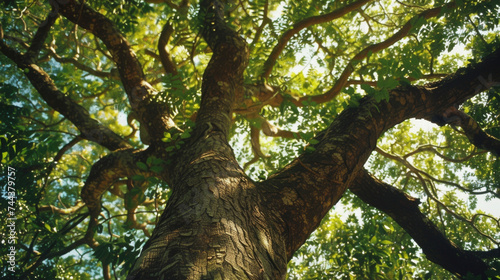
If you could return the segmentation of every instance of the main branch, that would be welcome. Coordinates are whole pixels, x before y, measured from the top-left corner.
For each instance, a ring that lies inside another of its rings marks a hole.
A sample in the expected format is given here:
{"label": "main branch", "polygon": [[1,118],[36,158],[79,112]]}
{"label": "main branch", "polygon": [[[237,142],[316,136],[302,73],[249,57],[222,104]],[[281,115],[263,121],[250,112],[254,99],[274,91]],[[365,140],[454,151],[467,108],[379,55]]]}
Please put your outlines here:
{"label": "main branch", "polygon": [[168,129],[176,127],[171,117],[168,106],[154,101],[153,97],[157,92],[145,79],[142,67],[130,45],[126,39],[115,26],[112,21],[89,7],[85,4],[72,0],[55,2],[59,5],[55,8],[65,17],[74,23],[88,30],[103,41],[112,56],[113,60],[119,71],[122,83],[128,96],[130,104],[141,124],[141,130],[145,129],[152,142],[159,143],[164,134]]}
{"label": "main branch", "polygon": [[347,109],[339,115],[329,127],[315,138],[318,143],[312,146],[313,152],[305,153],[264,182],[260,186],[269,202],[285,221],[289,229],[287,243],[287,255],[289,259],[319,224],[322,218],[340,198],[362,167],[376,146],[376,141],[384,131],[409,118],[427,118],[454,104],[458,104],[486,89],[481,77],[489,77],[493,81],[500,81],[500,70],[497,66],[500,62],[500,49],[484,59],[481,63],[459,70],[457,74],[426,87],[414,86],[398,87],[391,92],[389,102],[377,102],[369,96],[362,99],[359,107]]}
{"label": "main branch", "polygon": [[233,30],[225,23],[223,14],[224,8],[222,3],[218,1],[208,0],[203,0],[201,4],[199,18],[203,22],[202,35],[214,53],[203,75],[202,92],[202,99],[196,122],[198,127],[214,127],[227,135],[232,122],[232,112],[235,106],[236,101],[243,98],[243,73],[248,63],[248,57],[249,53],[247,43]]}

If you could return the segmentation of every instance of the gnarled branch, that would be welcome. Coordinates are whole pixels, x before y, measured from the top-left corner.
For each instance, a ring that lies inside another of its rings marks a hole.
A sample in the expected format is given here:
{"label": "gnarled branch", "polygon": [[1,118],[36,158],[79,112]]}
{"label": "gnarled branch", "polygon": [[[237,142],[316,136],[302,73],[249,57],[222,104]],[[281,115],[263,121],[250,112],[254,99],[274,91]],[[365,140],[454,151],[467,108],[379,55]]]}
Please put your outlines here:
{"label": "gnarled branch", "polygon": [[408,35],[413,27],[415,22],[420,18],[428,19],[439,15],[444,8],[451,8],[455,7],[454,1],[446,5],[426,10],[416,15],[403,25],[403,27],[390,37],[383,41],[366,47],[354,56],[348,63],[332,88],[320,95],[312,96],[305,96],[300,99],[299,103],[309,100],[318,103],[323,103],[331,100],[337,96],[346,85],[350,76],[355,71],[355,65],[360,61],[364,59],[371,53],[378,52],[389,47]]}

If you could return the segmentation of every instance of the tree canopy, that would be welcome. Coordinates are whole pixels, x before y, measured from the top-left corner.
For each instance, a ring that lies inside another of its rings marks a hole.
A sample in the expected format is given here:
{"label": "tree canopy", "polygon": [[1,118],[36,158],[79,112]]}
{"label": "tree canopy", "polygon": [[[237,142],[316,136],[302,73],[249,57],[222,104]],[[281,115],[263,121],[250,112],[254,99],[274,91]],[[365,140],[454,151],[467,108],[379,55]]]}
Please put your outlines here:
{"label": "tree canopy", "polygon": [[[219,279],[223,263],[237,264],[248,270],[242,279],[271,279],[254,274],[261,269],[279,279],[320,279],[500,279],[500,211],[488,208],[500,199],[500,5],[497,1],[401,0],[228,1],[152,0],[78,1],[74,0],[32,1],[14,0],[1,2],[0,51],[0,134],[1,180],[4,187],[0,201],[2,256],[12,253],[9,237],[15,236],[15,266],[2,257],[2,273],[9,279],[123,279],[141,274],[158,245],[155,241],[169,233],[181,243],[196,234],[189,227],[198,220],[194,216],[210,217],[226,234],[253,239],[253,232],[219,212],[214,203],[229,197],[228,204],[257,225],[255,255],[262,269],[221,249],[205,252],[222,263],[208,261],[206,279]],[[198,267],[198,261],[178,266]],[[175,262],[163,268],[175,270]],[[207,233],[210,225],[200,222]],[[239,184],[236,192],[227,187]]]}

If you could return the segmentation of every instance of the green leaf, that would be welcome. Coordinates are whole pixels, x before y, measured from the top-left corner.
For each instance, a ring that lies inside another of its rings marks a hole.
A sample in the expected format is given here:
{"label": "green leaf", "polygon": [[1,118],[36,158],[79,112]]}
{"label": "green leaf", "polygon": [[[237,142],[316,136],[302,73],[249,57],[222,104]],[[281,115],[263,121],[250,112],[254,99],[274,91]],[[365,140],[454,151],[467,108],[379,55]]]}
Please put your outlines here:
{"label": "green leaf", "polygon": [[146,178],[142,175],[134,175],[130,178],[132,178],[132,180],[137,181],[144,181],[145,179]]}
{"label": "green leaf", "polygon": [[177,148],[174,146],[168,146],[170,147],[166,147],[165,149],[167,152],[171,152],[175,150]]}
{"label": "green leaf", "polygon": [[159,173],[163,172],[164,168],[161,166],[153,166],[149,169],[152,171],[159,174]]}
{"label": "green leaf", "polygon": [[53,232],[53,231],[49,224],[45,223],[44,224],[45,230],[46,228],[49,232]]}
{"label": "green leaf", "polygon": [[186,131],[182,133],[180,137],[182,139],[187,139],[187,138],[191,137],[191,134],[187,131]]}
{"label": "green leaf", "polygon": [[148,167],[145,163],[141,162],[136,162],[136,166],[140,169],[146,171],[148,171]]}

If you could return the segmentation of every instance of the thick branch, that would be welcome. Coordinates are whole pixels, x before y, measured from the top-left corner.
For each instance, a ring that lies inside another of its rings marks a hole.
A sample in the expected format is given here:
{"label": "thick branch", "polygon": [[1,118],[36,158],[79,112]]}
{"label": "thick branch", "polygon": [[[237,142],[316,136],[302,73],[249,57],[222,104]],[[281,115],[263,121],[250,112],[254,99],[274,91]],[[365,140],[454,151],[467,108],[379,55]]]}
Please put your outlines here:
{"label": "thick branch", "polygon": [[22,55],[7,45],[1,39],[0,44],[0,51],[15,63],[19,68],[24,70],[25,75],[47,104],[60,113],[73,123],[79,129],[82,138],[95,142],[113,151],[122,148],[131,147],[123,139],[108,128],[102,125],[96,120],[92,118],[86,109],[72,100],[66,95],[58,90],[53,81],[47,73],[37,65],[31,63],[29,58]]}
{"label": "thick branch", "polygon": [[73,0],[59,2],[57,9],[61,14],[74,23],[88,30],[104,42],[107,48],[110,52],[120,74],[121,80],[127,94],[132,109],[136,112],[138,119],[141,124],[141,130],[145,129],[152,142],[157,143],[161,142],[163,135],[168,129],[176,127],[170,116],[169,108],[166,104],[158,103],[152,100],[157,91],[145,80],[142,67],[128,42],[111,21],[103,15],[95,11],[83,3],[83,5]]}
{"label": "thick branch", "polygon": [[489,151],[499,158],[500,154],[500,140],[485,132],[473,118],[468,115],[467,114],[465,118],[460,124],[466,135],[472,144],[481,149]]}
{"label": "thick branch", "polygon": [[[462,111],[458,110],[455,106],[451,106],[442,112],[429,120],[439,125],[443,125],[448,124],[453,126],[458,125],[464,130],[465,134],[471,143],[477,147],[491,152],[496,156],[500,156],[500,140],[485,132],[475,120],[470,116]],[[499,86],[500,82],[495,82],[491,81],[488,83],[483,82],[483,85],[488,87],[493,86]]]}
{"label": "thick branch", "polygon": [[110,20],[103,15],[93,10],[85,4],[81,4],[75,1],[60,1],[58,10],[61,14],[72,22],[88,30],[104,42],[111,54],[113,59],[119,70],[122,82],[131,102],[132,107],[135,108],[139,106],[138,103],[146,99],[153,90],[145,81],[142,67],[128,42]]}
{"label": "thick branch", "polygon": [[447,270],[459,276],[465,276],[468,272],[478,275],[483,275],[488,267],[482,260],[475,255],[465,251],[459,248],[442,234],[433,223],[426,218],[420,211],[418,207],[419,201],[407,195],[403,192],[369,175],[365,169],[359,172],[350,188],[350,190],[365,202],[389,215],[419,244],[428,259],[440,265]]}
{"label": "thick branch", "polygon": [[46,19],[38,28],[36,33],[33,38],[32,42],[25,55],[33,61],[36,61],[36,58],[41,50],[53,24],[54,24],[58,16],[57,12],[53,12],[49,13]]}
{"label": "thick branch", "polygon": [[500,258],[500,248],[496,248],[488,251],[473,251],[472,253],[480,257],[485,259]]}
{"label": "thick branch", "polygon": [[[137,165],[138,162],[147,162],[147,158],[153,154],[153,149],[142,151],[127,149],[114,152],[102,158],[93,165],[89,175],[82,189],[81,194],[82,199],[85,203],[89,210],[90,219],[86,233],[85,238],[88,242],[93,243],[93,238],[95,230],[99,223],[98,218],[101,212],[101,196],[118,180],[124,177],[131,177],[135,175],[156,176],[152,172],[140,169]],[[163,175],[166,176],[167,172],[163,172]],[[154,151],[157,153],[160,151]]]}
{"label": "thick branch", "polygon": [[359,0],[327,14],[307,18],[293,25],[292,29],[287,30],[282,36],[279,40],[277,44],[264,64],[263,73],[261,77],[268,78],[271,73],[276,61],[280,55],[291,38],[302,30],[310,26],[327,22],[331,21],[340,17],[361,7],[372,0]]}
{"label": "thick branch", "polygon": [[425,118],[433,115],[437,112],[454,104],[458,104],[480,92],[486,88],[478,77],[490,76],[493,81],[500,81],[500,51],[499,49],[478,64],[461,70],[456,74],[438,83],[434,83],[428,87],[412,86],[399,87],[391,91],[389,102],[376,102],[371,96],[361,99],[359,107],[345,109],[327,129],[315,137],[317,143],[311,147],[314,151],[305,153],[281,170],[270,177],[260,185],[270,206],[281,216],[288,225],[287,256],[291,258],[292,254],[302,245],[312,231],[317,227],[324,216],[340,198],[375,148],[377,140],[383,132],[401,122],[412,117]]}
{"label": "thick branch", "polygon": [[202,90],[202,98],[196,121],[198,127],[202,129],[206,128],[205,124],[220,130],[226,135],[232,123],[232,111],[235,104],[236,100],[243,99],[243,73],[248,63],[248,48],[246,42],[224,22],[224,18],[223,14],[224,8],[222,4],[218,1],[208,0],[201,1],[200,12],[200,18],[203,22],[201,33],[214,53],[203,75]]}
{"label": "thick branch", "polygon": [[124,177],[129,177],[136,175],[153,176],[154,174],[138,168],[136,164],[138,162],[146,162],[147,158],[151,154],[151,150],[140,151],[131,149],[127,149],[114,152],[102,158],[93,165],[89,175],[82,189],[81,196],[86,205],[90,208],[96,208],[100,203],[100,198],[105,191],[112,186],[115,181]]}

